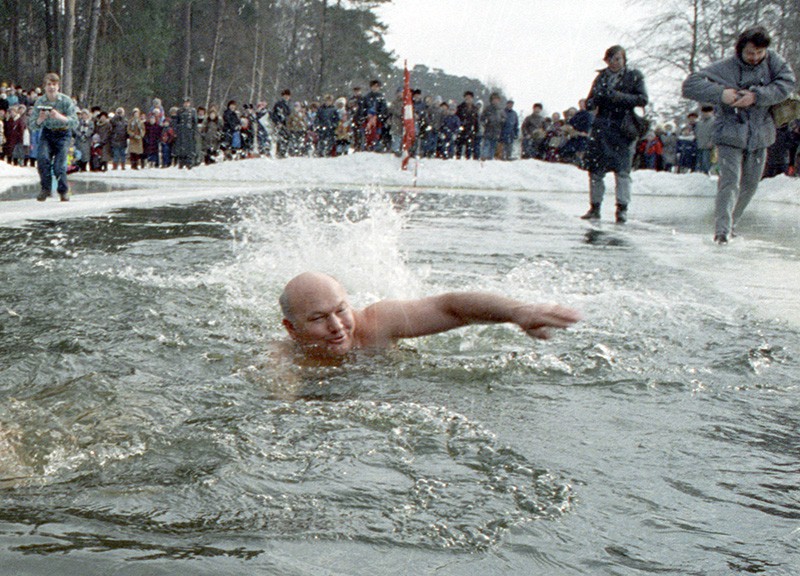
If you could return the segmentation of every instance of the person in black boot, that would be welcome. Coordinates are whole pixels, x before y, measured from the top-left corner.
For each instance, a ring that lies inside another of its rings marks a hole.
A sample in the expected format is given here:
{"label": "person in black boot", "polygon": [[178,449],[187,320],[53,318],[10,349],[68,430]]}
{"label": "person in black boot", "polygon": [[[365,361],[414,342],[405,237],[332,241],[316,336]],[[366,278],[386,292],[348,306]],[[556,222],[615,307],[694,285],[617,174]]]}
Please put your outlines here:
{"label": "person in black boot", "polygon": [[592,203],[589,210],[581,217],[581,219],[588,220],[599,220],[601,217],[600,208],[601,210],[601,204],[597,203]]}
{"label": "person in black boot", "polygon": [[616,181],[617,223],[626,219],[625,210],[630,203],[631,191],[631,170],[634,151],[640,128],[637,124],[634,108],[643,107],[649,102],[642,73],[627,66],[625,50],[620,46],[612,46],[606,52],[604,57],[607,67],[599,72],[591,88],[587,101],[587,109],[595,113],[584,163],[589,173],[590,210],[584,217],[588,219],[598,218],[605,191],[604,178],[609,171],[614,173]]}
{"label": "person in black boot", "polygon": [[616,223],[620,224],[624,224],[627,220],[627,204],[618,203],[616,206],[616,213],[615,217],[616,219]]}

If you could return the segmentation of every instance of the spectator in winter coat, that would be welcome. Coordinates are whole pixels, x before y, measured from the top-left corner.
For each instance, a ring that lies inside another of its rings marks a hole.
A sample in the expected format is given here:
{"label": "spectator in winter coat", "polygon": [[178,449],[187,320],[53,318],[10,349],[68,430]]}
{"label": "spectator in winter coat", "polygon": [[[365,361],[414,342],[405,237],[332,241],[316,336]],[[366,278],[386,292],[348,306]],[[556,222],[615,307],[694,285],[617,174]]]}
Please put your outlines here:
{"label": "spectator in winter coat", "polygon": [[712,152],[714,147],[714,107],[710,105],[703,105],[701,109],[701,116],[694,126],[694,132],[696,140],[697,152],[697,163],[695,169],[706,174],[710,173]]}
{"label": "spectator in winter coat", "polygon": [[454,157],[455,153],[456,138],[458,137],[461,124],[460,119],[451,108],[448,103],[444,102],[440,105],[442,112],[442,118],[441,127],[439,132],[438,157],[445,159],[449,159]]}
{"label": "spectator in winter coat", "polygon": [[422,155],[426,158],[431,158],[435,156],[443,117],[443,112],[439,101],[438,104],[431,95],[424,98],[425,107],[420,120],[420,127],[422,143]]}
{"label": "spectator in winter coat", "polygon": [[505,120],[505,110],[500,106],[501,98],[498,93],[491,93],[489,104],[480,116],[480,125],[482,132],[482,137],[481,160],[490,160],[494,158],[500,138]]}
{"label": "spectator in winter coat", "polygon": [[677,165],[677,141],[678,139],[671,124],[667,124],[664,128],[664,131],[658,136],[662,143],[662,163],[661,170],[668,172],[672,172],[673,168]]}
{"label": "spectator in winter coat", "polygon": [[457,106],[456,115],[459,119],[461,124],[460,131],[456,141],[456,158],[460,158],[463,156],[468,159],[472,158],[478,159],[479,155],[476,148],[476,144],[479,128],[479,111],[474,101],[474,93],[467,90],[464,94],[464,100]]}
{"label": "spectator in winter coat", "polygon": [[792,142],[792,134],[789,124],[777,129],[775,142],[768,148],[763,178],[770,178],[787,173],[790,163],[789,159]]}
{"label": "spectator in winter coat", "polygon": [[314,129],[317,135],[317,147],[316,154],[320,157],[328,157],[332,155],[335,139],[335,132],[338,121],[338,115],[336,109],[333,104],[334,100],[332,94],[328,94],[323,97],[323,102],[317,112],[314,123]]}
{"label": "spectator in winter coat", "polygon": [[301,156],[306,155],[307,150],[306,145],[306,136],[308,127],[306,112],[301,102],[295,102],[293,106],[293,110],[286,120],[286,129],[288,136],[287,146],[289,155],[294,156]]}
{"label": "spectator in winter coat", "polygon": [[73,133],[74,139],[74,146],[80,155],[80,159],[76,163],[80,171],[86,171],[88,167],[91,156],[91,139],[94,132],[94,124],[91,118],[91,114],[88,109],[84,109],[80,114],[78,126]]}
{"label": "spectator in winter coat", "polygon": [[523,140],[522,147],[522,158],[542,158],[541,146],[546,134],[544,127],[545,118],[542,113],[544,108],[541,103],[534,104],[532,113],[525,118],[522,125],[522,136]]}
{"label": "spectator in winter coat", "polygon": [[382,151],[388,143],[383,136],[384,132],[388,133],[389,109],[382,91],[382,82],[373,79],[370,83],[370,90],[364,98],[364,106],[366,109],[369,122],[369,116],[374,116],[375,124],[372,130],[374,142],[370,146],[366,146],[368,150]]}
{"label": "spectator in winter coat", "polygon": [[99,136],[98,140],[100,153],[100,161],[103,165],[107,165],[113,158],[111,148],[111,133],[112,127],[107,114],[105,111],[99,111],[95,125],[95,135]]}
{"label": "spectator in winter coat", "polygon": [[175,135],[175,140],[172,154],[177,160],[179,169],[185,167],[190,170],[195,164],[196,160],[196,151],[197,115],[196,111],[192,106],[191,99],[185,97],[182,108],[176,114],[174,127]]}
{"label": "spectator in winter coat", "polygon": [[112,167],[115,171],[119,166],[123,170],[125,170],[128,139],[128,124],[124,109],[120,107],[116,109],[114,117],[111,120],[111,131]]}
{"label": "spectator in winter coat", "polygon": [[234,100],[230,100],[227,104],[225,111],[223,113],[223,130],[222,145],[228,150],[232,150],[234,135],[240,130],[240,117],[237,111],[237,102]]}
{"label": "spectator in winter coat", "polygon": [[211,105],[206,119],[200,127],[202,140],[204,163],[207,165],[213,163],[216,156],[219,150],[222,136],[222,122],[218,116],[216,107]]}
{"label": "spectator in winter coat", "polygon": [[561,150],[563,156],[567,151],[577,165],[583,166],[583,160],[588,144],[593,116],[586,108],[586,98],[579,100],[579,109],[569,118],[568,123],[572,128],[571,135],[567,144],[569,147],[568,151]]}
{"label": "spectator in winter coat", "polygon": [[161,141],[162,126],[158,122],[157,114],[151,113],[148,118],[145,128],[145,132],[143,140],[143,153],[150,167],[159,167],[159,148]]}
{"label": "spectator in winter coat", "polygon": [[398,88],[392,101],[389,106],[390,122],[391,151],[399,157],[401,153],[403,130],[403,117],[404,111],[403,88]]}
{"label": "spectator in winter coat", "polygon": [[129,152],[132,169],[138,169],[140,166],[143,167],[143,156],[144,150],[143,145],[143,141],[145,129],[141,117],[139,108],[134,108],[132,112],[132,116],[128,124]]}
{"label": "spectator in winter coat", "polygon": [[10,107],[10,117],[7,118],[4,124],[4,141],[3,154],[7,162],[12,163],[14,160],[14,151],[18,146],[22,146],[24,134],[26,128],[24,119],[20,116],[20,109],[18,105],[14,105]]}
{"label": "spectator in winter coat", "polygon": [[507,160],[511,160],[514,142],[516,141],[519,135],[519,121],[518,114],[513,110],[514,100],[507,100],[505,108],[505,114],[503,126],[501,132],[501,143],[503,144],[502,159]]}
{"label": "spectator in winter coat", "polygon": [[172,122],[171,117],[165,116],[162,122],[161,139],[160,145],[161,155],[161,168],[167,168],[171,167],[173,162],[172,149],[176,137],[174,129],[172,127]]}
{"label": "spectator in winter coat", "polygon": [[335,102],[335,106],[337,113],[338,123],[335,129],[335,155],[339,156],[346,155],[349,151],[353,132],[352,125],[347,107],[347,100],[343,97],[339,97]]}
{"label": "spectator in winter coat", "polygon": [[735,55],[712,64],[708,67],[687,77],[683,85],[683,96],[697,101],[717,104],[718,113],[715,123],[714,139],[718,152],[719,179],[715,208],[715,243],[726,244],[735,224],[756,192],[766,160],[766,150],[776,139],[776,128],[769,107],[784,100],[795,87],[795,75],[785,60],[769,48],[771,40],[768,31],[759,25],[741,32],[735,47]]}
{"label": "spectator in winter coat", "polygon": [[348,111],[351,121],[353,149],[358,152],[364,150],[365,125],[367,121],[368,113],[361,87],[355,85],[352,90],[352,94],[348,102]]}
{"label": "spectator in winter coat", "polygon": [[663,145],[656,135],[654,131],[649,131],[644,139],[639,145],[643,160],[644,168],[652,170],[656,170],[661,163],[661,158],[663,151]]}
{"label": "spectator in winter coat", "polygon": [[581,217],[587,219],[599,219],[601,207],[605,192],[604,179],[607,172],[614,172],[616,180],[616,221],[623,224],[627,219],[627,212],[631,197],[631,180],[630,175],[636,142],[639,137],[634,120],[633,108],[646,106],[648,99],[643,76],[639,71],[627,67],[625,48],[615,45],[607,50],[604,57],[607,67],[599,72],[591,88],[587,101],[587,109],[595,112],[590,139],[584,163],[589,172],[590,180],[590,210]]}
{"label": "spectator in winter coat", "polygon": [[289,147],[289,130],[287,125],[289,118],[292,114],[293,110],[291,103],[291,91],[285,88],[281,94],[281,99],[277,101],[273,107],[270,117],[276,132],[276,138],[277,150],[276,154],[278,158],[283,158],[287,155]]}
{"label": "spectator in winter coat", "polygon": [[678,172],[683,173],[687,173],[693,171],[696,164],[697,153],[696,138],[692,126],[688,124],[682,128],[680,135],[677,137],[676,154],[678,162]]}

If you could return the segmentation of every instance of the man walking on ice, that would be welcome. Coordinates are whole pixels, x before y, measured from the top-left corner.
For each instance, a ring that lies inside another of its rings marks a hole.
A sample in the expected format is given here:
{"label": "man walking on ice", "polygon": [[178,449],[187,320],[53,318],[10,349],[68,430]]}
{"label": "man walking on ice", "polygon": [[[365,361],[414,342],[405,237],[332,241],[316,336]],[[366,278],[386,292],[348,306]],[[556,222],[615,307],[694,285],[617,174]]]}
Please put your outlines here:
{"label": "man walking on ice", "polygon": [[763,26],[756,26],[741,32],[735,47],[735,55],[717,62],[698,72],[690,74],[683,83],[683,96],[699,102],[715,104],[718,108],[715,122],[714,141],[718,149],[719,180],[715,206],[715,243],[722,245],[727,244],[737,222],[755,193],[762,175],[768,148],[776,140],[776,129],[769,107],[786,99],[795,86],[795,75],[785,60],[769,48],[771,36]]}
{"label": "man walking on ice", "polygon": [[38,147],[37,162],[41,186],[37,201],[44,201],[51,195],[53,175],[57,180],[57,191],[62,201],[68,201],[67,166],[67,154],[72,138],[72,132],[78,125],[76,106],[70,97],[59,92],[60,86],[60,77],[54,73],[47,73],[44,78],[44,86],[45,94],[37,99],[33,111],[33,128],[42,130]]}

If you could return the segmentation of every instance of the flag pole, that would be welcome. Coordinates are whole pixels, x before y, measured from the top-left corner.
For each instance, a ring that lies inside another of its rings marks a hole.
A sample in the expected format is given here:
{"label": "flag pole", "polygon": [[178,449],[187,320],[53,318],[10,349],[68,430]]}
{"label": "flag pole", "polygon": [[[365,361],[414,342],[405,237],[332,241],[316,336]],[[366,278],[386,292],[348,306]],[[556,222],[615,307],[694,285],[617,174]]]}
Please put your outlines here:
{"label": "flag pole", "polygon": [[[401,170],[408,170],[408,163],[410,159],[410,150],[414,142],[415,136],[415,129],[413,103],[410,85],[410,74],[408,69],[407,60],[404,63],[403,109],[403,125]],[[415,170],[414,184],[416,187],[416,168]]]}

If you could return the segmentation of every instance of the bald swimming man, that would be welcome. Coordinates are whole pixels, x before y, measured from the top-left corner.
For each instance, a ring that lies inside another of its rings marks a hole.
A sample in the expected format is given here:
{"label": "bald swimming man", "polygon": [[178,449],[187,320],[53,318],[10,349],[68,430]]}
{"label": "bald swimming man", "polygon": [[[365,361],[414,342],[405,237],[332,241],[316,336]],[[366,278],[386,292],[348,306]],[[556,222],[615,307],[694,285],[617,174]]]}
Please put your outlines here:
{"label": "bald swimming man", "polygon": [[394,346],[398,340],[434,334],[471,324],[513,323],[519,326],[529,337],[544,339],[550,338],[550,328],[566,328],[579,320],[581,315],[575,310],[554,304],[530,304],[496,295],[477,292],[455,292],[413,300],[383,300],[357,311],[350,306],[346,290],[338,281],[329,275],[317,272],[305,272],[288,281],[280,298],[284,326],[302,357],[315,363],[339,363],[350,351],[358,349],[385,349]]}

